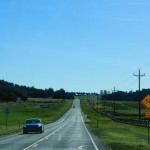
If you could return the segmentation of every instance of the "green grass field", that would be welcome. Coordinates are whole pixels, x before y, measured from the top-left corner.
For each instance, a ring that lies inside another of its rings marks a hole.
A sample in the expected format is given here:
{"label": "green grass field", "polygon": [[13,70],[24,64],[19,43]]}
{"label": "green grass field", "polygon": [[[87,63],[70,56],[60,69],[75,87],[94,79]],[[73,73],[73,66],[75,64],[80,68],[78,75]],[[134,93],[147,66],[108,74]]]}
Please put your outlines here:
{"label": "green grass field", "polygon": [[146,127],[142,127],[130,125],[125,124],[116,122],[106,117],[99,114],[92,109],[88,101],[86,100],[81,98],[81,104],[82,110],[84,113],[86,117],[85,119],[91,130],[95,135],[99,137],[99,138],[104,144],[108,145],[111,150],[150,150],[150,146],[148,144],[148,130]]}
{"label": "green grass field", "polygon": [[[52,99],[28,99],[28,101],[27,102],[17,101],[19,102],[4,103],[0,103],[0,135],[3,135],[13,133],[18,131],[22,129],[22,125],[28,117],[29,118],[41,118],[44,124],[52,122],[56,120],[60,117],[71,107],[72,101],[73,100],[64,100],[60,99],[56,100]],[[6,108],[10,108],[8,109],[12,111],[7,115],[7,122],[6,119],[6,113],[4,113],[4,109]]]}
{"label": "green grass field", "polygon": [[[139,109],[138,111],[139,106],[139,102],[135,101],[121,101],[117,100],[119,101],[115,101],[115,112],[118,117],[124,118],[137,119],[139,116]],[[113,115],[114,111],[114,101],[104,100],[106,101],[99,99],[98,100],[96,96],[91,96],[93,97],[88,98],[90,97],[83,97],[81,98],[86,98],[90,100],[95,108],[97,108],[101,111],[106,111],[104,112],[112,113]],[[146,110],[145,106],[141,104],[141,118],[145,119],[145,110]]]}

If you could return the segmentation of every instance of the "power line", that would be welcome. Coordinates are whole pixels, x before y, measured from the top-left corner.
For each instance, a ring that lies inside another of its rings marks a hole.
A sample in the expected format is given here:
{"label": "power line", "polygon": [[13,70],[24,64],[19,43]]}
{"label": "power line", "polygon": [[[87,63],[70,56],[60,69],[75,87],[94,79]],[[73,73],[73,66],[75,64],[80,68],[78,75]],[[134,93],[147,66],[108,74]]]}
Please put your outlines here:
{"label": "power line", "polygon": [[132,87],[136,81],[136,79],[133,80],[133,76],[131,76],[129,77],[120,84],[117,86],[121,88],[119,89],[124,89],[126,91],[132,90]]}

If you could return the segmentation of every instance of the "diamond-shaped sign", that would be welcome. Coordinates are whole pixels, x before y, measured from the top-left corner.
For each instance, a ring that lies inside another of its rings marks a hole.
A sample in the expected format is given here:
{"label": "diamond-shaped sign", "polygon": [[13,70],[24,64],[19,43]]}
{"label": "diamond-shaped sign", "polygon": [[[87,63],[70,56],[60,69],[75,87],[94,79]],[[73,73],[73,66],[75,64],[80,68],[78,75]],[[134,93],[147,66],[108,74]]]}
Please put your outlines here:
{"label": "diamond-shaped sign", "polygon": [[150,108],[150,95],[147,95],[142,101],[143,104],[148,108]]}

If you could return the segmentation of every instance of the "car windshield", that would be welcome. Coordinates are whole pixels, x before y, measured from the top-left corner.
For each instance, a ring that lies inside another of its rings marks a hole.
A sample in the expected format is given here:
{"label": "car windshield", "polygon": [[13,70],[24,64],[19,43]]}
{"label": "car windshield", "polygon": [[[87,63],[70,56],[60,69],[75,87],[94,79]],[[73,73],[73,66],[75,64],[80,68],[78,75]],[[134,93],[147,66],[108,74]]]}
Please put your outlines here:
{"label": "car windshield", "polygon": [[26,123],[40,123],[40,120],[27,120]]}

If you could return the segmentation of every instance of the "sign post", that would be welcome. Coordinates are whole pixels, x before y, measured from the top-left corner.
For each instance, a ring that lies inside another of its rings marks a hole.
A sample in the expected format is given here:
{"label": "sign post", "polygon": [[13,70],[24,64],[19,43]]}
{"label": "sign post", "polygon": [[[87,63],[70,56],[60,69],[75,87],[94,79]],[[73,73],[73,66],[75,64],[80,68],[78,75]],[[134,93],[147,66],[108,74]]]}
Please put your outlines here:
{"label": "sign post", "polygon": [[150,116],[150,109],[147,109],[146,112],[147,123],[148,131],[148,146],[150,142],[150,129],[148,128],[150,128],[149,124]]}
{"label": "sign post", "polygon": [[149,119],[147,120],[148,122],[148,126],[147,124],[148,128],[148,146],[149,144],[149,133],[150,135],[149,130]]}
{"label": "sign post", "polygon": [[6,114],[6,131],[7,129],[8,123],[7,125],[8,119],[8,114],[12,111],[8,108],[6,108],[2,111]]}

